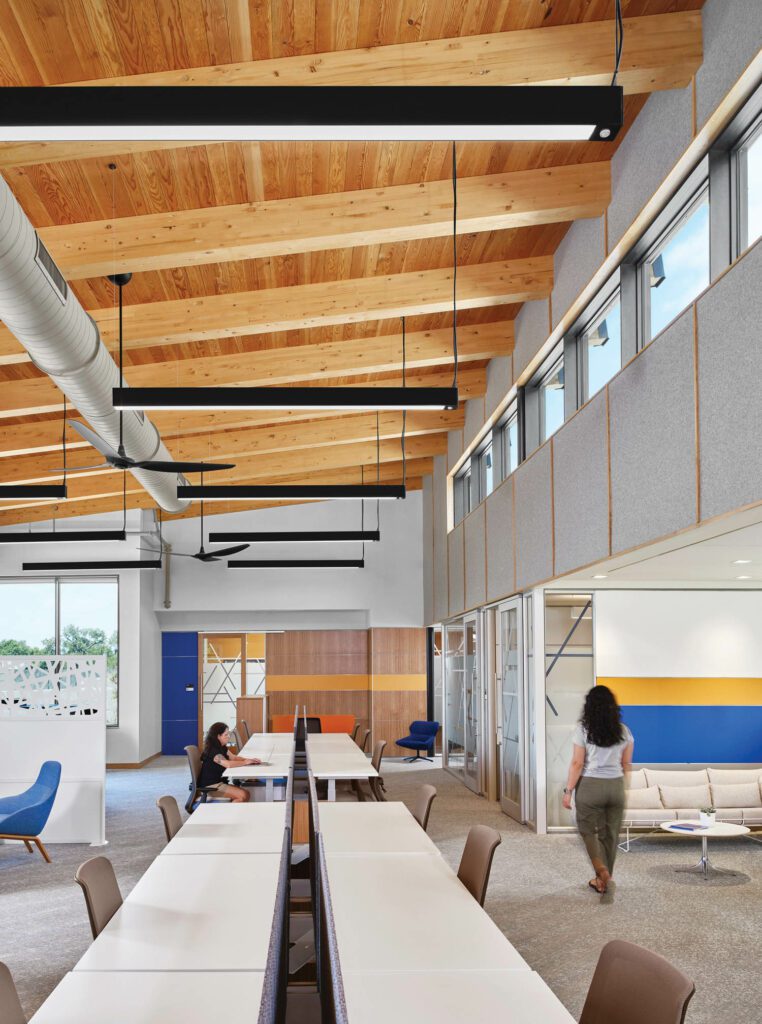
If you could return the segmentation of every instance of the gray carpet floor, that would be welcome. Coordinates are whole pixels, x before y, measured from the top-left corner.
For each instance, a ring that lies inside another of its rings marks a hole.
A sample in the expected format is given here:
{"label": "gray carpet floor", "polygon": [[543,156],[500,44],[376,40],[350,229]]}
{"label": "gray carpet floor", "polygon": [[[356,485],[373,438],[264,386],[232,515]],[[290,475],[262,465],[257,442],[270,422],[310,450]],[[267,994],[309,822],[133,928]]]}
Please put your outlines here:
{"label": "gray carpet floor", "polygon": [[[456,868],[470,824],[482,822],[496,827],[504,838],[496,854],[485,909],[534,969],[538,971],[577,1019],[601,947],[611,938],[626,938],[660,952],[694,979],[697,989],[685,1024],[722,1024],[762,1020],[762,981],[758,956],[762,941],[762,845],[746,839],[710,842],[710,854],[719,866],[733,867],[740,875],[707,881],[675,873],[675,868],[698,860],[698,839],[655,836],[639,840],[618,860],[614,895],[601,898],[586,887],[591,873],[580,841],[572,835],[536,836],[504,816],[497,807],[473,795],[440,767],[391,765],[385,773],[389,798],[410,802],[423,780],[438,786],[428,831],[449,863]],[[77,865],[97,851],[78,845],[52,845],[52,866],[27,853],[21,844],[2,844],[0,854],[0,959],[10,966],[29,1017],[88,947],[90,936],[82,894],[73,879]],[[109,771],[107,785],[107,854],[113,861],[123,894],[127,894],[163,846],[164,836],[155,798],[170,792],[182,803],[186,794],[187,764],[180,758],[163,758],[140,771]]]}

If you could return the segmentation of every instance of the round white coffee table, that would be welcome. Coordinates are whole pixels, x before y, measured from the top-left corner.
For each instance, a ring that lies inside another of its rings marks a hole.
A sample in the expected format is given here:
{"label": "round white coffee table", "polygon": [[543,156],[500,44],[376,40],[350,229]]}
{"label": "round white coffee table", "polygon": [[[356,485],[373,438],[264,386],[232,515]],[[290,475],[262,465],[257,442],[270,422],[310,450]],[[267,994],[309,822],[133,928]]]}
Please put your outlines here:
{"label": "round white coffee table", "polygon": [[[700,874],[705,880],[710,877],[723,875],[736,876],[738,872],[714,867],[710,862],[708,855],[708,841],[709,837],[726,838],[739,837],[747,834],[751,831],[747,826],[728,823],[717,823],[711,826],[701,826],[698,820],[679,820],[678,821],[661,823],[661,829],[676,835],[692,837],[700,837],[702,841],[702,856],[697,866],[675,869],[679,872],[684,873]],[[678,826],[696,826],[695,831],[689,831]]]}

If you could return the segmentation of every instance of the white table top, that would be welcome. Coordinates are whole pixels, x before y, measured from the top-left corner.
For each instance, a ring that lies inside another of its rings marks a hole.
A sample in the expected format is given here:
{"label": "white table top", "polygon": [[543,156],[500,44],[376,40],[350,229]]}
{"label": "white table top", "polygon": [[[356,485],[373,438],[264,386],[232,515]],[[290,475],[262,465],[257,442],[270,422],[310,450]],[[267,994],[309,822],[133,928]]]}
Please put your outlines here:
{"label": "white table top", "polygon": [[272,924],[280,856],[275,854],[199,854],[194,856],[159,856],[154,860],[122,906],[75,966],[75,971],[240,971],[265,970]]}
{"label": "white table top", "polygon": [[[270,751],[262,753],[262,757],[267,760],[267,764],[240,766],[224,769],[223,778],[233,780],[238,779],[277,778],[286,777],[291,769],[293,755]],[[260,755],[254,753],[250,755],[241,755],[255,757]]]}
{"label": "white table top", "polygon": [[[333,749],[333,744],[313,745],[310,739],[308,746],[308,764],[316,778],[354,779],[378,777],[378,773],[372,766],[371,762],[367,757],[347,735],[340,749]],[[316,739],[321,734],[313,734]]]}
{"label": "white table top", "polygon": [[294,747],[294,740],[293,735],[280,733],[258,733],[251,736],[241,749],[240,756],[247,757],[267,757],[271,754],[290,754]]}
{"label": "white table top", "polygon": [[256,1020],[260,1004],[264,978],[264,972],[246,971],[185,972],[181,976],[174,972],[116,972],[108,971],[88,973],[76,971],[66,975],[33,1017],[29,1024],[105,1024],[162,1024],[176,1020],[186,1024],[206,1024],[220,1017],[220,1004],[234,1009],[234,1015],[244,1008],[251,1019]]}
{"label": "white table top", "polygon": [[318,810],[319,828],[324,840],[326,854],[391,853],[426,853],[438,855],[438,849],[421,827],[404,804],[400,802],[335,803],[331,802],[320,802]]}
{"label": "white table top", "polygon": [[343,971],[457,971],[479,969],[529,970],[528,965],[438,854],[357,854],[353,856],[327,854],[327,868],[340,958]]}
{"label": "white table top", "polygon": [[422,972],[358,972],[344,970],[343,981],[349,1021],[353,1024],[385,1024],[399,1016],[400,1008],[404,1007],[406,1017],[412,1021],[436,1021],[442,1024],[461,1024],[465,1021],[504,1021],[513,1024],[574,1024],[574,1019],[538,974],[528,970],[465,970]]}
{"label": "white table top", "polygon": [[700,826],[700,822],[696,819],[684,819],[680,820],[661,823],[661,828],[676,835],[689,836],[726,837],[735,837],[747,834],[751,831],[747,826],[729,823],[723,823],[719,822],[712,826],[702,826],[693,831],[682,830],[674,827],[680,825],[689,825]]}
{"label": "white table top", "polygon": [[360,751],[357,745],[347,733],[310,733],[307,737],[307,744],[311,750],[335,750]]}
{"label": "white table top", "polygon": [[199,805],[177,834],[162,851],[162,855],[173,855],[263,853],[280,853],[282,848],[287,806],[282,802],[253,802],[242,804],[211,802]]}

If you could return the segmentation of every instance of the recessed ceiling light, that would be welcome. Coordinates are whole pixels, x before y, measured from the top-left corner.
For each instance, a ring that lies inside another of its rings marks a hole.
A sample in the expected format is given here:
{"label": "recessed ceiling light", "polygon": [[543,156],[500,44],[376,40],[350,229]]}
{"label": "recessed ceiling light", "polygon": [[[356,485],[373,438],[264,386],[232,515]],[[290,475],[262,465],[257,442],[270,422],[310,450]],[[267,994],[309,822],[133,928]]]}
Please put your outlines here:
{"label": "recessed ceiling light", "polygon": [[753,578],[749,575],[740,575],[735,578],[738,580],[749,580]]}
{"label": "recessed ceiling light", "polygon": [[737,559],[739,560],[735,560],[732,564],[736,565],[740,565],[751,564],[751,560],[749,559]]}
{"label": "recessed ceiling light", "polygon": [[607,578],[607,574],[597,574],[592,577],[594,579],[603,579]]}

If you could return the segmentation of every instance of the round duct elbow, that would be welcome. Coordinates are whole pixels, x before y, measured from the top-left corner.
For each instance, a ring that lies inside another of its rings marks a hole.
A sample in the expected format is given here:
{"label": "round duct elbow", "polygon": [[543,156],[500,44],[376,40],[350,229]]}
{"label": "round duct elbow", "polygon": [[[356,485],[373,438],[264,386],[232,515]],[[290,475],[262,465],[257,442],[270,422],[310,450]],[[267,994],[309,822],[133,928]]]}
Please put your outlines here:
{"label": "round duct elbow", "polygon": [[[119,414],[112,405],[112,388],[119,383],[119,369],[101,340],[97,326],[77,300],[5,181],[0,176],[0,318],[28,352],[33,363],[48,375],[99,435],[116,448],[119,441]],[[123,441],[127,455],[136,460],[153,459],[169,461],[171,457],[152,422],[140,412],[128,411],[123,414]],[[164,511],[174,513],[184,511],[191,502],[177,499],[178,476],[135,469],[130,471]]]}

